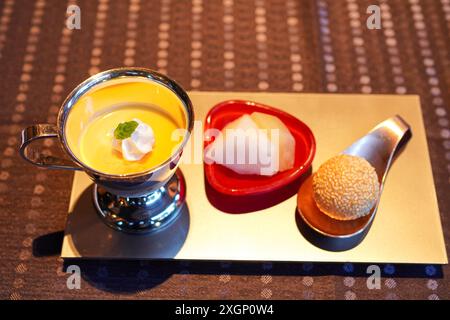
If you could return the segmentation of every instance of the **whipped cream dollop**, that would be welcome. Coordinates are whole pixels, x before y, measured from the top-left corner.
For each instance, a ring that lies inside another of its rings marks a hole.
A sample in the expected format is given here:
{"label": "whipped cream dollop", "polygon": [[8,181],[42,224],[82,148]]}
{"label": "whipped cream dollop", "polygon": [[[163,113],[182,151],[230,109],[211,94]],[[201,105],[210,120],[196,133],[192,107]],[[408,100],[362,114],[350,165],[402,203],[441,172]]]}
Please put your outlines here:
{"label": "whipped cream dollop", "polygon": [[137,161],[141,159],[148,153],[152,151],[155,142],[155,138],[154,133],[151,127],[138,119],[134,118],[133,121],[135,121],[139,124],[131,135],[131,136],[125,139],[118,139],[115,137],[113,137],[113,148],[122,153],[122,155],[126,160],[131,161]]}

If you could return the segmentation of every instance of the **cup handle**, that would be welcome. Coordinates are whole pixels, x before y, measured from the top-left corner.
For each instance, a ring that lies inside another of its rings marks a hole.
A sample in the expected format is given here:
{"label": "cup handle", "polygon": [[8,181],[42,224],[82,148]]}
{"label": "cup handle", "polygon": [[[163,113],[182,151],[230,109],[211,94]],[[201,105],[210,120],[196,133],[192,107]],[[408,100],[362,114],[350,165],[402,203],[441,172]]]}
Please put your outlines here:
{"label": "cup handle", "polygon": [[58,131],[56,125],[46,124],[37,124],[26,128],[22,132],[22,140],[20,148],[20,155],[26,160],[34,165],[51,169],[81,170],[83,169],[70,160],[55,157],[48,155],[46,155],[39,150],[27,147],[33,142],[39,139],[48,138],[58,138]]}

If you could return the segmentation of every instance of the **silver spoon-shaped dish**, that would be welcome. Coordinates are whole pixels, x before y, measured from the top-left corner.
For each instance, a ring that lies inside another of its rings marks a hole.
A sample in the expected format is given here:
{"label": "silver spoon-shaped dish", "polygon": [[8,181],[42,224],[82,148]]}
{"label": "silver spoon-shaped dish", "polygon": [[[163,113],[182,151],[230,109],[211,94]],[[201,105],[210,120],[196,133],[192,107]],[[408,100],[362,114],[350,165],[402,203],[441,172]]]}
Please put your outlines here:
{"label": "silver spoon-shaped dish", "polygon": [[410,126],[399,116],[397,115],[384,121],[371,130],[369,133],[358,140],[341,153],[345,154],[352,155],[364,158],[375,168],[380,184],[379,198],[369,214],[363,217],[353,220],[343,221],[334,219],[321,212],[315,203],[312,193],[312,175],[303,183],[299,191],[297,201],[297,223],[302,234],[312,243],[324,249],[334,251],[341,251],[351,249],[360,243],[364,238],[370,228],[375,216],[378,206],[387,174],[394,159],[412,135]]}

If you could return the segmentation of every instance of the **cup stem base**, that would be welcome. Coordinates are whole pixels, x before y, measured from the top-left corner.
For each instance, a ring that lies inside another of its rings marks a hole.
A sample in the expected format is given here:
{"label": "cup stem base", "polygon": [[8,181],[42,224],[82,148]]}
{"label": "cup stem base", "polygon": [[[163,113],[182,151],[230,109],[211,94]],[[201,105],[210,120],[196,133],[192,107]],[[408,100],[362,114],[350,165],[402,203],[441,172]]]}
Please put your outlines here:
{"label": "cup stem base", "polygon": [[99,185],[95,185],[93,194],[94,204],[100,217],[105,224],[116,230],[128,233],[137,234],[148,233],[162,230],[176,220],[185,201],[185,193],[186,189],[185,180],[179,168],[166,184],[147,195],[139,197],[127,197],[114,194],[107,191]]}

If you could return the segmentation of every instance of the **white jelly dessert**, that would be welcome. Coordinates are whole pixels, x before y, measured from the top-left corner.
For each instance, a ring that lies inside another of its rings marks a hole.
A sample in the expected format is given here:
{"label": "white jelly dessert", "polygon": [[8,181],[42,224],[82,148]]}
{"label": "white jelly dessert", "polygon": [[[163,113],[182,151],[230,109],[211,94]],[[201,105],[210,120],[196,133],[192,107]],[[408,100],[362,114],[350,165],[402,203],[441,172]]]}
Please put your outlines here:
{"label": "white jelly dessert", "polygon": [[245,114],[233,121],[227,124],[215,138],[214,142],[210,143],[205,150],[204,158],[206,163],[216,163],[224,166],[239,174],[251,174],[269,176],[293,168],[295,159],[295,139],[287,127],[278,117],[263,113],[257,112],[250,114]]}

